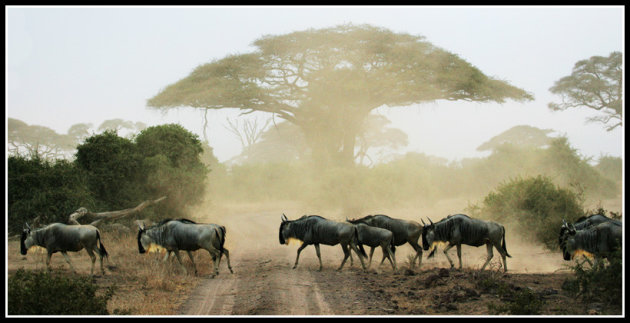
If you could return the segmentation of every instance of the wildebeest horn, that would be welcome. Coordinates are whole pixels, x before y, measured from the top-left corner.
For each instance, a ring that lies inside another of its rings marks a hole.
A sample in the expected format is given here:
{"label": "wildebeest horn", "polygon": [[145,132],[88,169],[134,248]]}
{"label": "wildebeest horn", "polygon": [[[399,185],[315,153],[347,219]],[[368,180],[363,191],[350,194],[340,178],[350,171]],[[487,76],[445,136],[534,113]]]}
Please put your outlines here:
{"label": "wildebeest horn", "polygon": [[424,227],[425,226],[427,225],[425,223],[422,218],[421,221]]}
{"label": "wildebeest horn", "polygon": [[427,217],[430,223],[430,225],[433,225],[433,223],[429,217]]}
{"label": "wildebeest horn", "polygon": [[288,221],[288,219],[284,213],[283,213],[281,218],[283,222]]}
{"label": "wildebeest horn", "polygon": [[27,222],[25,222],[25,229],[26,229],[30,230],[31,228]]}

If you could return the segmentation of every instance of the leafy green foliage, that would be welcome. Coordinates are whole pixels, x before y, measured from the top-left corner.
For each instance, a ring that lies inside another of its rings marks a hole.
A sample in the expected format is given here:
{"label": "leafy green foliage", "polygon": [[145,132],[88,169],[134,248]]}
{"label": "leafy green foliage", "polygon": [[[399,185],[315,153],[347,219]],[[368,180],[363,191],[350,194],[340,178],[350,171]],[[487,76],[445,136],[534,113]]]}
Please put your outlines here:
{"label": "leafy green foliage", "polygon": [[8,160],[8,229],[11,234],[16,234],[20,232],[25,222],[32,223],[33,219],[39,216],[41,223],[66,222],[68,214],[74,211],[80,206],[93,207],[95,201],[89,189],[87,175],[78,168],[74,164],[64,160],[58,160],[54,163],[37,157],[30,159],[19,156],[10,156]]}
{"label": "leafy green foliage", "polygon": [[141,165],[143,176],[143,192],[149,196],[156,197],[165,195],[169,198],[163,202],[158,212],[164,216],[184,215],[185,206],[201,202],[204,195],[206,185],[205,180],[208,170],[205,164],[201,161],[201,157],[204,152],[203,146],[198,137],[179,125],[173,124],[149,127],[142,131],[135,139],[136,150],[142,159]]}
{"label": "leafy green foliage", "polygon": [[92,136],[86,139],[84,143],[77,147],[75,163],[88,174],[89,188],[99,202],[98,209],[107,210],[117,210],[127,208],[147,198],[140,196],[141,192],[142,177],[144,173],[141,167],[141,159],[132,140],[118,136],[114,130],[108,130],[103,133]]}
{"label": "leafy green foliage", "polygon": [[19,233],[24,223],[39,216],[42,224],[54,222],[67,222],[67,216],[81,206],[96,212],[127,209],[149,199],[153,199],[166,195],[167,199],[157,208],[150,208],[134,216],[159,218],[183,216],[187,206],[200,202],[204,195],[206,185],[205,180],[209,171],[205,163],[218,166],[219,164],[210,147],[204,147],[197,137],[179,125],[164,125],[147,128],[133,139],[120,137],[112,130],[86,138],[82,145],[78,146],[74,163],[65,160],[47,161],[35,156],[30,159],[18,156],[8,158],[9,170],[9,231],[14,234]]}
{"label": "leafy green foliage", "polygon": [[557,250],[558,229],[562,224],[562,218],[571,223],[584,214],[579,197],[576,193],[568,189],[557,186],[550,178],[539,175],[535,177],[517,178],[502,184],[494,191],[489,193],[483,201],[483,205],[477,212],[497,221],[508,227],[513,227],[521,232],[525,232],[550,250]]}
{"label": "leafy green foliage", "polygon": [[114,288],[110,287],[101,295],[97,295],[98,287],[89,276],[69,276],[59,273],[27,271],[20,269],[8,277],[8,314],[13,315],[108,315],[107,303],[114,293]]}

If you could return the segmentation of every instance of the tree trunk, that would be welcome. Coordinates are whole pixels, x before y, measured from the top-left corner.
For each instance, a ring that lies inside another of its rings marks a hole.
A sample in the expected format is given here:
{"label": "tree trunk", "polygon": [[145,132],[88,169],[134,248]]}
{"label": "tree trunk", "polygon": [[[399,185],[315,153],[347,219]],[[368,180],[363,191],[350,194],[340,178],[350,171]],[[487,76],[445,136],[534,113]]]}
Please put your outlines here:
{"label": "tree trunk", "polygon": [[74,212],[69,217],[68,223],[73,224],[79,224],[78,219],[88,214],[92,216],[98,217],[99,219],[89,224],[94,225],[103,220],[108,220],[120,218],[128,215],[142,211],[145,208],[151,205],[158,203],[166,198],[166,195],[155,200],[147,200],[141,203],[136,207],[123,210],[94,213],[89,211],[85,207],[81,207]]}

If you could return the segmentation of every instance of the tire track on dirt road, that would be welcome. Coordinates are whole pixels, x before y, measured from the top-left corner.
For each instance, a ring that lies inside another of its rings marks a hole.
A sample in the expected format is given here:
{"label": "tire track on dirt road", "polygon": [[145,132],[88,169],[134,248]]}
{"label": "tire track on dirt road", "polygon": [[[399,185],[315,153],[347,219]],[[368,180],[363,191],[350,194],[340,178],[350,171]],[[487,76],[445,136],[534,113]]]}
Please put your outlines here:
{"label": "tire track on dirt road", "polygon": [[233,262],[240,264],[234,266],[235,274],[221,274],[214,278],[207,278],[197,287],[181,307],[180,314],[198,316],[213,315],[332,315],[333,313],[323,297],[319,286],[311,272],[311,268],[291,269],[293,259],[283,251],[273,250],[264,250],[256,252],[249,252]]}

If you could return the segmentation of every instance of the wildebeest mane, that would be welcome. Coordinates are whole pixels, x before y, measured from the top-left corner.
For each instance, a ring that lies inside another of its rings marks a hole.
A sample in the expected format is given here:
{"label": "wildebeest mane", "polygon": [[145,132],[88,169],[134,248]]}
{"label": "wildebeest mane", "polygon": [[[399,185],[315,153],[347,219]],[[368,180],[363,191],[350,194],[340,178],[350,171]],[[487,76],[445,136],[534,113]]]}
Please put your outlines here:
{"label": "wildebeest mane", "polygon": [[319,215],[305,215],[300,218],[296,220],[284,222],[281,227],[290,222],[291,224],[291,230],[295,237],[301,240],[304,238],[305,234],[311,230],[316,223],[322,220],[327,220]]}
{"label": "wildebeest mane", "polygon": [[392,218],[386,215],[382,214],[376,214],[374,215],[368,215],[361,218],[349,220],[349,222],[353,223],[365,223],[368,221],[377,217],[385,217],[385,218],[393,220]]}

